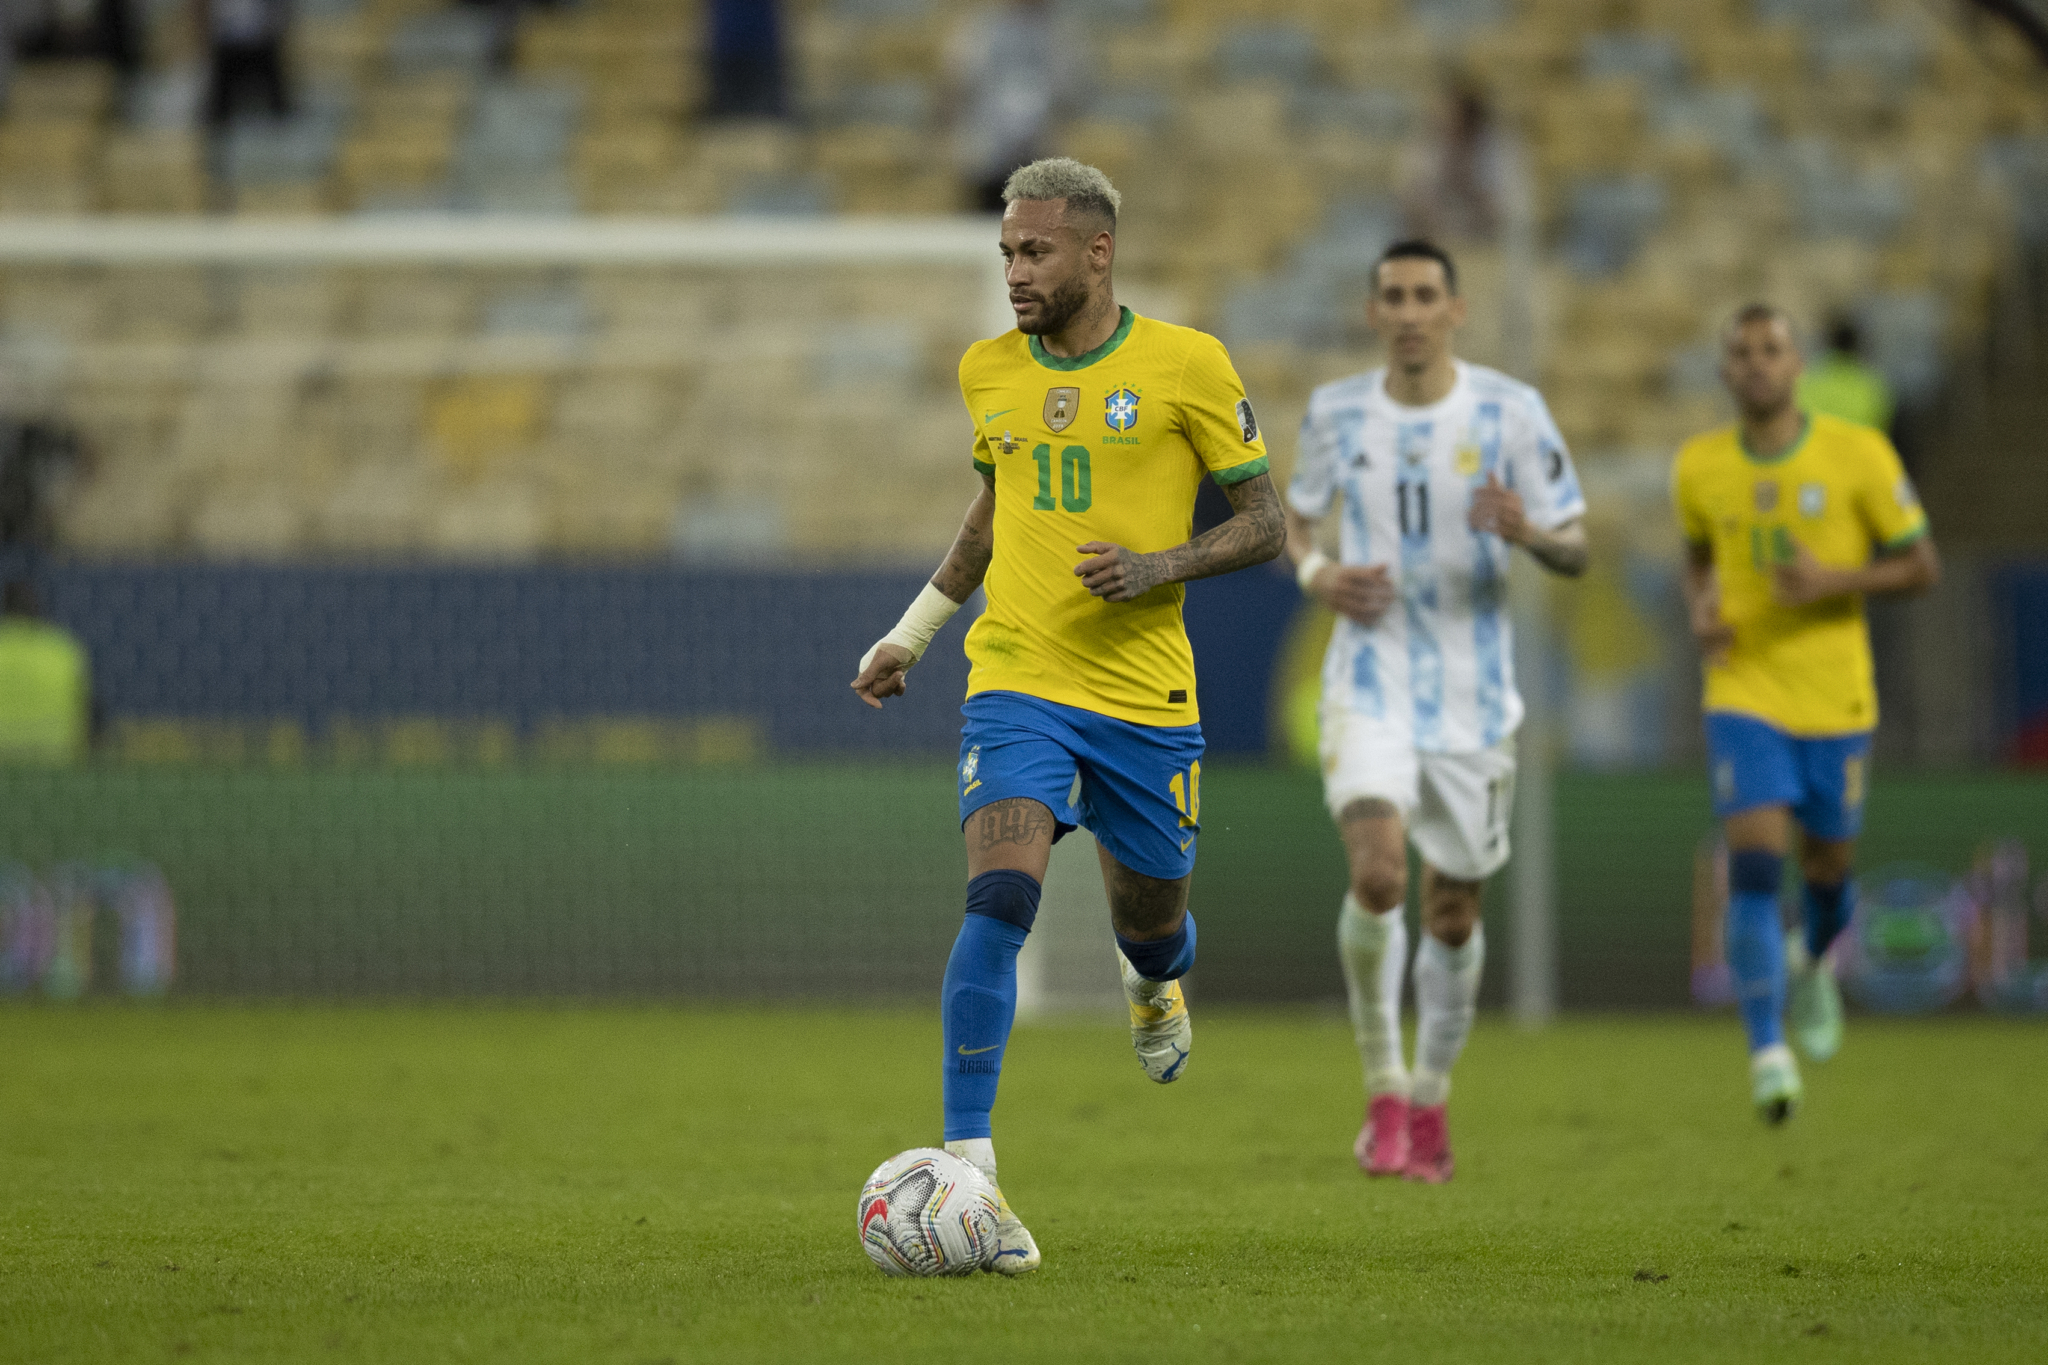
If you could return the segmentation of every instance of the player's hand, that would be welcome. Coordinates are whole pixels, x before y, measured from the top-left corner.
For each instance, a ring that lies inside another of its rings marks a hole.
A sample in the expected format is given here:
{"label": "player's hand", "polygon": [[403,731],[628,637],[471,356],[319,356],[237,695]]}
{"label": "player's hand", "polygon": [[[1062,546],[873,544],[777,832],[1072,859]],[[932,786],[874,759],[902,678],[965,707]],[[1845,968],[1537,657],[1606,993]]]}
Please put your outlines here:
{"label": "player's hand", "polygon": [[850,686],[867,705],[879,709],[883,698],[904,694],[907,690],[907,672],[914,660],[908,650],[898,645],[883,642],[877,644],[865,667]]}
{"label": "player's hand", "polygon": [[1841,573],[1818,562],[1804,545],[1794,540],[1792,560],[1777,566],[1774,571],[1774,594],[1779,604],[1790,607],[1803,607],[1848,592]]}
{"label": "player's hand", "polygon": [[1316,575],[1312,586],[1316,595],[1334,611],[1364,626],[1374,626],[1396,601],[1397,593],[1385,565],[1366,566],[1330,564]]}
{"label": "player's hand", "polygon": [[1087,542],[1076,547],[1077,553],[1091,556],[1075,566],[1073,573],[1081,578],[1092,595],[1113,602],[1131,601],[1158,585],[1163,580],[1155,557],[1132,552],[1122,547],[1106,542]]}
{"label": "player's hand", "polygon": [[1474,532],[1496,534],[1511,544],[1520,545],[1526,541],[1529,529],[1524,503],[1519,493],[1502,485],[1496,473],[1489,473],[1486,483],[1472,491],[1467,521]]}
{"label": "player's hand", "polygon": [[1717,666],[1724,661],[1735,640],[1735,630],[1721,617],[1719,592],[1717,586],[1699,595],[1692,603],[1689,624],[1704,661],[1708,666]]}

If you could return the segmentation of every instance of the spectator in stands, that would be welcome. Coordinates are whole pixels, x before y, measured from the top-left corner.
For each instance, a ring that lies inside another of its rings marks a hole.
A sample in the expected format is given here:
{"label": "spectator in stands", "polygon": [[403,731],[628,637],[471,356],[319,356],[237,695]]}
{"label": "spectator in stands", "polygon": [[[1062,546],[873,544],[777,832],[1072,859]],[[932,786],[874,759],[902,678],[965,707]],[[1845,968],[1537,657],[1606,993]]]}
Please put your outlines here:
{"label": "spectator in stands", "polygon": [[85,650],[72,634],[61,627],[41,620],[33,586],[25,580],[8,580],[0,591],[0,764],[66,765],[81,760],[86,751],[89,734],[89,674]]}
{"label": "spectator in stands", "polygon": [[787,114],[785,83],[786,64],[783,28],[777,0],[710,0],[705,9],[710,29],[706,46],[706,76],[709,92],[704,114],[706,118],[784,118]]}
{"label": "spectator in stands", "polygon": [[68,427],[43,421],[18,422],[0,418],[0,550],[33,553],[51,548],[56,540],[56,513],[66,488],[84,472],[88,463],[77,433]]}
{"label": "spectator in stands", "polygon": [[1477,85],[1462,77],[1452,79],[1443,90],[1429,135],[1408,150],[1401,172],[1401,198],[1407,236],[1442,241],[1488,244],[1498,240],[1524,184],[1514,146],[1495,121],[1487,97]]}
{"label": "spectator in stands", "polygon": [[107,61],[124,86],[140,70],[142,58],[142,34],[133,11],[133,0],[0,0],[0,17],[13,41],[13,56],[25,59],[94,59]]}
{"label": "spectator in stands", "polygon": [[1050,152],[1047,139],[1054,124],[1076,107],[1090,75],[1085,31],[1057,15],[1048,0],[1015,0],[964,16],[951,35],[946,58],[946,100],[959,168],[976,210],[1001,213],[1003,186],[1012,171]]}
{"label": "spectator in stands", "polygon": [[244,108],[255,107],[278,119],[287,116],[292,108],[283,50],[291,22],[291,0],[197,0],[200,20],[209,45],[209,77],[205,106],[205,122],[216,132],[222,131]]}
{"label": "spectator in stands", "polygon": [[1797,402],[1806,411],[1818,412],[1890,433],[1895,407],[1894,397],[1883,374],[1863,361],[1861,330],[1853,318],[1839,314],[1827,324],[1827,352],[1817,363],[1809,367],[1798,381]]}

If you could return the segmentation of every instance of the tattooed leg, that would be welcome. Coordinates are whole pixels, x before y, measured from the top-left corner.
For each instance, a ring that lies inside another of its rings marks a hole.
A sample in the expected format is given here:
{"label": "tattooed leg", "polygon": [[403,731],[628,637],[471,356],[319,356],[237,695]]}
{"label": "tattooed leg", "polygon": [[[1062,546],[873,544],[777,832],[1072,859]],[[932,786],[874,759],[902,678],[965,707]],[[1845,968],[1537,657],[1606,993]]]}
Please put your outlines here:
{"label": "tattooed leg", "polygon": [[1039,801],[1026,798],[1011,798],[986,805],[969,816],[965,829],[970,880],[988,871],[1001,869],[1021,871],[1043,883],[1055,831],[1055,819],[1050,809]]}

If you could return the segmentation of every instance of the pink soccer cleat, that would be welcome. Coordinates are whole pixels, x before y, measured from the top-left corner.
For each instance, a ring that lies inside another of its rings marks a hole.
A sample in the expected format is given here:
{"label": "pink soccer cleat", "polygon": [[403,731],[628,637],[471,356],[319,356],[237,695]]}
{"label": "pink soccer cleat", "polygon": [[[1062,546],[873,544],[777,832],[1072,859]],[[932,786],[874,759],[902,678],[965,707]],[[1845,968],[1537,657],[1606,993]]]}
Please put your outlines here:
{"label": "pink soccer cleat", "polygon": [[1381,1094],[1370,1098],[1367,1120],[1354,1143],[1354,1154],[1361,1169],[1370,1176],[1395,1176],[1403,1174],[1408,1164],[1410,1151],[1410,1109],[1407,1100],[1399,1094]]}
{"label": "pink soccer cleat", "polygon": [[1433,1184],[1447,1183],[1453,1175],[1454,1162],[1448,1138],[1446,1105],[1414,1106],[1410,1111],[1408,1152],[1404,1175],[1407,1180]]}

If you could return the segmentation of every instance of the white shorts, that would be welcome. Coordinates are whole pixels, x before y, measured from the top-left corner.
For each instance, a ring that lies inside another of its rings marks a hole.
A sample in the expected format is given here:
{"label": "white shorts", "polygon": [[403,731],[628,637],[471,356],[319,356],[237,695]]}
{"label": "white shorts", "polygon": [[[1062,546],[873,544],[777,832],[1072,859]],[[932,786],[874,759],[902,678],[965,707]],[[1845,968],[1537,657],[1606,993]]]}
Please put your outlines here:
{"label": "white shorts", "polygon": [[1390,802],[1401,815],[1417,852],[1440,873],[1459,880],[1480,881],[1499,869],[1510,857],[1509,828],[1516,768],[1515,741],[1511,736],[1484,750],[1459,753],[1417,751],[1404,730],[1341,708],[1325,708],[1321,717],[1321,755],[1327,807],[1336,821],[1353,801],[1376,798]]}

